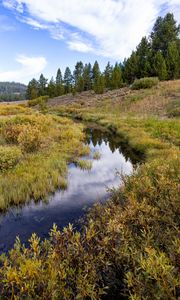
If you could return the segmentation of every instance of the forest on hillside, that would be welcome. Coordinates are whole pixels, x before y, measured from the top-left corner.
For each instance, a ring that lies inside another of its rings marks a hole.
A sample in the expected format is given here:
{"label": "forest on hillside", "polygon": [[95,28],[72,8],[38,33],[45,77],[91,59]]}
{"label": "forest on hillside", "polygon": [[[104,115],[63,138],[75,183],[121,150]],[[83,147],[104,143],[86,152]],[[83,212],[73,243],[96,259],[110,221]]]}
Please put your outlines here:
{"label": "forest on hillside", "polygon": [[0,82],[0,101],[13,101],[24,100],[26,95],[26,85],[22,84],[23,83],[9,82]]}
{"label": "forest on hillside", "polygon": [[59,67],[55,78],[53,77],[49,80],[41,73],[39,80],[33,79],[29,82],[26,95],[27,99],[33,99],[38,97],[47,95],[50,97],[60,96],[71,92],[73,93],[91,90],[93,89],[97,94],[102,94],[107,89],[118,89],[128,84],[132,84],[136,78],[137,79],[147,77],[157,77],[161,80],[170,80],[180,78],[180,38],[179,40],[180,27],[174,18],[173,14],[169,13],[164,17],[158,17],[149,36],[142,38],[139,44],[129,57],[121,63],[117,62],[114,66],[108,63],[103,72],[101,72],[98,62],[96,60],[93,66],[89,63],[85,64],[81,61],[77,62],[73,71],[73,73],[67,65],[64,75]]}

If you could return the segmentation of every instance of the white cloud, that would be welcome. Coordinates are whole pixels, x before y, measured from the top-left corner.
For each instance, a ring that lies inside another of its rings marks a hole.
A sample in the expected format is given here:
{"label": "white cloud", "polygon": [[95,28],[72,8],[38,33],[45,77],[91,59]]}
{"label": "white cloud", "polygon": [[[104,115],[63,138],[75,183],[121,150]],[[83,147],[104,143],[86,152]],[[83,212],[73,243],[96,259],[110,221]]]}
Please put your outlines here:
{"label": "white cloud", "polygon": [[87,52],[95,52],[95,50],[92,45],[91,42],[84,38],[84,40],[79,33],[75,32],[76,33],[73,33],[69,35],[69,39],[67,43],[69,47],[71,50],[75,50],[77,51],[86,53]]}
{"label": "white cloud", "polygon": [[14,81],[21,82],[25,83],[33,77],[40,74],[44,69],[47,63],[46,59],[43,57],[30,57],[23,55],[19,55],[16,59],[16,60],[21,66],[19,69],[15,70],[0,72],[0,81]]}
{"label": "white cloud", "polygon": [[[50,32],[52,37],[56,39],[65,39],[68,46],[71,49],[84,52],[94,52],[97,54],[119,59],[129,56],[130,52],[134,49],[144,35],[148,34],[156,18],[160,13],[162,5],[166,6],[168,10],[174,12],[176,18],[179,19],[179,0],[146,0],[148,1],[140,0],[68,0],[4,0],[5,5],[17,10],[21,8],[25,7],[29,14],[29,17],[38,22],[39,28],[45,24]],[[78,33],[78,38],[71,37],[74,32]]]}
{"label": "white cloud", "polygon": [[29,17],[25,17],[27,18],[22,18],[19,20],[31,26],[35,29],[48,29],[48,28],[47,26],[42,24],[36,20]]}

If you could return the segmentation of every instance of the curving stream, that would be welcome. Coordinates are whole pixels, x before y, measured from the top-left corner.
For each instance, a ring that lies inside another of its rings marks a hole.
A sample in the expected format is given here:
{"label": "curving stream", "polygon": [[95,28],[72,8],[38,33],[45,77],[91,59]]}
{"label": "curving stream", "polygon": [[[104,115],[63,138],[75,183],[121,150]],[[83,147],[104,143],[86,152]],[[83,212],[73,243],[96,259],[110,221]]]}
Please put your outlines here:
{"label": "curving stream", "polygon": [[[54,222],[61,229],[69,223],[74,223],[75,226],[78,226],[78,219],[83,216],[85,209],[91,207],[95,202],[100,201],[102,202],[107,200],[108,196],[107,188],[118,187],[120,184],[120,179],[117,175],[117,171],[127,174],[131,173],[134,165],[138,162],[138,157],[127,146],[116,139],[110,134],[97,129],[89,128],[91,129],[87,129],[87,144],[89,144],[91,151],[91,155],[87,158],[93,161],[93,165],[91,170],[82,170],[73,164],[69,164],[68,181],[68,188],[64,191],[56,191],[54,195],[50,196],[47,202],[43,201],[36,203],[32,202],[22,207],[15,207],[10,209],[7,213],[0,216],[0,252],[5,252],[13,246],[15,238],[18,235],[23,243],[27,243],[28,239],[34,231],[42,238],[48,237],[48,233]],[[93,160],[93,153],[97,151],[100,152],[101,156],[99,160]]]}

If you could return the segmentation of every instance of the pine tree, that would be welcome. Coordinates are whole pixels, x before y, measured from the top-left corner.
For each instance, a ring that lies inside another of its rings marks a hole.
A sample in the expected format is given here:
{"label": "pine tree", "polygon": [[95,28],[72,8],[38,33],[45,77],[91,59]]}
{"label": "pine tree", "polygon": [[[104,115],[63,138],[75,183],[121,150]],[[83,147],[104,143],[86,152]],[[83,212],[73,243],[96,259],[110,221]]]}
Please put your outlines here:
{"label": "pine tree", "polygon": [[167,57],[166,59],[167,63],[169,79],[176,79],[180,78],[180,48],[178,52],[178,43],[174,41],[168,44]]}
{"label": "pine tree", "polygon": [[26,94],[26,98],[30,100],[33,99],[37,98],[39,94],[39,87],[38,82],[37,80],[33,78],[28,84]]}
{"label": "pine tree", "polygon": [[137,78],[148,77],[146,76],[150,75],[151,69],[150,64],[151,48],[150,44],[147,39],[146,37],[143,37],[140,43],[137,47],[136,51],[137,59]]}
{"label": "pine tree", "polygon": [[79,76],[77,81],[76,84],[75,88],[77,92],[81,92],[80,93],[84,91],[84,81],[83,76]]}
{"label": "pine tree", "polygon": [[98,76],[97,80],[94,85],[94,90],[96,94],[102,94],[104,93],[105,85],[105,80],[103,75],[102,74]]}
{"label": "pine tree", "polygon": [[64,85],[65,93],[70,93],[72,89],[73,79],[73,75],[72,77],[71,71],[69,67],[66,67],[64,75]]}
{"label": "pine tree", "polygon": [[63,81],[62,78],[62,73],[60,68],[58,68],[56,78],[56,85],[61,85]]}
{"label": "pine tree", "polygon": [[98,62],[96,61],[95,61],[92,72],[93,74],[93,84],[94,86],[97,84],[97,80],[98,81],[101,74]]}
{"label": "pine tree", "polygon": [[116,63],[115,66],[112,71],[111,87],[113,89],[117,89],[121,87],[122,85],[122,74],[121,69],[118,63]]}
{"label": "pine tree", "polygon": [[92,71],[92,67],[90,63],[89,64],[85,64],[82,77],[83,77],[84,86],[84,90],[87,91],[92,89],[92,76],[93,78]]}
{"label": "pine tree", "polygon": [[152,33],[151,32],[152,48],[153,52],[155,53],[160,50],[165,58],[167,54],[168,45],[169,43],[177,40],[180,32],[180,26],[177,26],[174,17],[174,15],[168,12],[164,18],[160,17],[158,17],[154,25]]}
{"label": "pine tree", "polygon": [[154,65],[155,75],[159,77],[160,80],[166,80],[168,76],[167,72],[166,63],[164,58],[161,52],[162,51],[158,51],[154,58]]}
{"label": "pine tree", "polygon": [[111,85],[112,75],[113,68],[110,64],[110,62],[108,62],[107,66],[105,68],[104,75],[105,83],[105,87],[107,88],[111,88],[112,83]]}
{"label": "pine tree", "polygon": [[53,77],[52,77],[49,83],[47,88],[47,92],[50,97],[55,97],[56,95],[56,84]]}
{"label": "pine tree", "polygon": [[39,96],[41,96],[46,95],[46,91],[47,83],[48,79],[45,78],[43,74],[41,74],[38,82],[39,84]]}
{"label": "pine tree", "polygon": [[83,71],[83,67],[84,69],[83,63],[80,61],[76,63],[74,72],[73,73],[74,79],[75,81],[75,85],[77,85],[79,78],[80,77],[82,77]]}
{"label": "pine tree", "polygon": [[60,69],[60,67],[57,71],[56,80],[56,96],[58,96],[63,95],[64,91],[63,81],[62,77],[62,73]]}
{"label": "pine tree", "polygon": [[137,55],[135,51],[133,51],[130,57],[126,60],[124,68],[124,75],[125,81],[129,82],[127,83],[132,83],[138,76],[138,59]]}

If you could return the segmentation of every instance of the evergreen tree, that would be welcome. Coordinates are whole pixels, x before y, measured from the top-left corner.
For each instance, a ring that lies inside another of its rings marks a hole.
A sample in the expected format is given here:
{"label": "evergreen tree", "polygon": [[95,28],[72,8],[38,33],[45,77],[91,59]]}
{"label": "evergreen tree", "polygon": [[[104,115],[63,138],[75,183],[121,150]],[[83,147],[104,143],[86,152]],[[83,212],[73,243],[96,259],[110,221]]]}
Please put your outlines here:
{"label": "evergreen tree", "polygon": [[110,64],[110,63],[109,61],[105,69],[104,74],[105,84],[106,88],[111,88],[112,84],[111,85],[112,75],[113,68]]}
{"label": "evergreen tree", "polygon": [[150,44],[147,39],[146,37],[143,37],[140,43],[137,47],[136,51],[137,59],[137,78],[140,78],[149,76],[151,71],[150,60],[151,52],[151,48]]}
{"label": "evergreen tree", "polygon": [[169,79],[176,79],[180,78],[180,51],[178,51],[178,43],[174,41],[168,44],[167,54],[167,58],[166,58],[168,70]]}
{"label": "evergreen tree", "polygon": [[60,67],[57,71],[56,80],[56,96],[58,96],[63,95],[64,91],[63,80],[62,75],[62,71],[61,73]]}
{"label": "evergreen tree", "polygon": [[97,79],[97,80],[94,85],[94,90],[96,94],[102,94],[104,93],[105,85],[105,80],[103,75],[102,74],[98,76]]}
{"label": "evergreen tree", "polygon": [[89,64],[85,64],[82,77],[83,77],[84,86],[84,90],[87,91],[92,89],[92,67],[90,63]]}
{"label": "evergreen tree", "polygon": [[70,93],[72,89],[73,81],[73,77],[71,73],[71,71],[69,67],[66,67],[64,75],[64,85],[65,93]]}
{"label": "evergreen tree", "polygon": [[55,97],[56,95],[56,84],[53,77],[52,77],[49,83],[47,88],[47,92],[50,97]]}
{"label": "evergreen tree", "polygon": [[95,62],[92,70],[93,76],[93,85],[95,86],[97,83],[101,74],[98,62],[96,60]]}
{"label": "evergreen tree", "polygon": [[115,66],[112,71],[111,86],[112,89],[117,89],[121,87],[122,85],[123,80],[122,79],[122,74],[120,66],[117,62],[115,65]]}
{"label": "evergreen tree", "polygon": [[26,94],[26,98],[30,100],[33,99],[37,98],[39,94],[39,87],[38,82],[37,80],[33,78],[28,84]]}
{"label": "evergreen tree", "polygon": [[131,55],[126,61],[124,69],[124,73],[125,81],[128,81],[126,82],[131,83],[137,78],[138,74],[138,58],[136,52],[133,51]]}
{"label": "evergreen tree", "polygon": [[77,92],[83,92],[84,90],[84,81],[83,76],[79,76],[76,83],[75,88]]}
{"label": "evergreen tree", "polygon": [[48,79],[45,78],[43,74],[41,74],[38,82],[39,84],[39,96],[47,95],[46,94],[46,88]]}
{"label": "evergreen tree", "polygon": [[56,78],[56,85],[62,85],[63,82],[62,77],[62,73],[60,68],[58,68]]}
{"label": "evergreen tree", "polygon": [[168,45],[169,43],[177,40],[180,30],[180,26],[177,26],[173,14],[169,13],[163,18],[162,17],[158,17],[154,25],[152,33],[151,32],[152,48],[153,52],[155,53],[160,50],[161,50],[164,57],[166,57],[167,53]]}
{"label": "evergreen tree", "polygon": [[76,63],[74,72],[73,72],[75,83],[76,86],[78,82],[80,77],[82,77],[83,73],[83,67],[84,69],[83,64],[80,60],[79,62]]}
{"label": "evergreen tree", "polygon": [[161,52],[162,51],[158,51],[155,56],[154,59],[154,65],[155,75],[159,77],[160,80],[166,80],[168,76],[167,71],[165,60]]}

